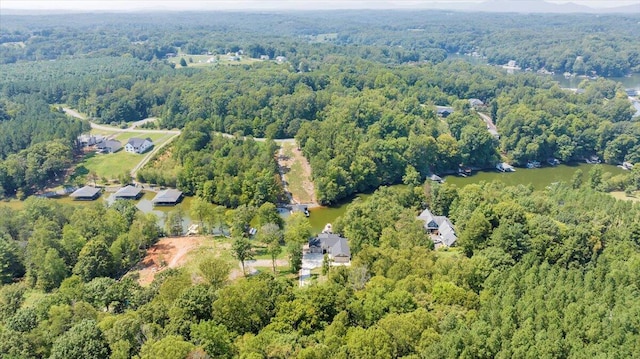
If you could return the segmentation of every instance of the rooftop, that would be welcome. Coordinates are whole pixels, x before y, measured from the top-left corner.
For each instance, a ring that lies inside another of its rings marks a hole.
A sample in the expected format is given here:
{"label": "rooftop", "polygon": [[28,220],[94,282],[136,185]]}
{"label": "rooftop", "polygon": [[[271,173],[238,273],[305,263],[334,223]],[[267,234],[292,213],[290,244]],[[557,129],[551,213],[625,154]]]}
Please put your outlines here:
{"label": "rooftop", "polygon": [[175,203],[179,201],[182,195],[182,192],[176,189],[167,189],[157,193],[157,194],[152,201],[154,203]]}
{"label": "rooftop", "polygon": [[89,198],[94,197],[100,193],[102,189],[98,188],[89,186],[85,186],[73,192],[70,196],[70,197],[77,198]]}
{"label": "rooftop", "polygon": [[124,187],[120,189],[115,193],[115,197],[136,197],[141,193],[141,189],[137,187],[129,185]]}
{"label": "rooftop", "polygon": [[339,235],[331,233],[320,233],[317,237],[310,240],[309,245],[311,247],[319,247],[327,250],[328,253],[333,257],[351,257],[350,250],[347,241],[347,239],[339,236]]}

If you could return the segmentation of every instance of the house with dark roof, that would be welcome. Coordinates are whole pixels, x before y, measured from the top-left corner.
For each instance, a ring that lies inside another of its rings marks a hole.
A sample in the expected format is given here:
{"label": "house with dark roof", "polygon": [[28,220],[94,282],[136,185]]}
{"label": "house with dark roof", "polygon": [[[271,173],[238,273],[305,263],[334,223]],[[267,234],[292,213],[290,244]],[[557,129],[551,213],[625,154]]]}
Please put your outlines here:
{"label": "house with dark roof", "polygon": [[98,188],[89,186],[85,186],[70,194],[70,198],[71,197],[75,200],[82,200],[91,201],[97,199],[101,194],[101,188]]}
{"label": "house with dark roof", "polygon": [[130,185],[121,188],[116,192],[114,194],[115,199],[127,199],[136,200],[140,198],[143,194],[141,188]]}
{"label": "house with dark roof", "polygon": [[311,239],[308,244],[309,252],[312,253],[328,254],[332,262],[336,264],[346,264],[350,263],[351,254],[347,239],[332,233],[321,233],[316,237]]}
{"label": "house with dark roof", "polygon": [[176,189],[167,189],[157,193],[152,202],[154,206],[172,206],[177,204],[181,201],[183,197],[183,193]]}
{"label": "house with dark roof", "polygon": [[134,138],[130,138],[125,146],[125,150],[126,152],[139,154],[143,153],[154,145],[152,140],[149,138],[143,139],[132,137]]}
{"label": "house with dark roof", "polygon": [[117,140],[105,140],[101,142],[96,144],[97,147],[100,152],[105,153],[114,153],[118,151],[122,148],[122,144]]}
{"label": "house with dark roof", "polygon": [[429,209],[425,209],[417,218],[425,222],[424,226],[425,230],[430,234],[431,238],[435,245],[436,249],[443,246],[448,247],[454,246],[457,240],[457,237],[454,226],[446,216],[436,216],[431,213]]}
{"label": "house with dark roof", "polygon": [[448,117],[450,115],[454,112],[454,109],[452,107],[444,106],[436,106],[436,114],[441,117],[444,118]]}

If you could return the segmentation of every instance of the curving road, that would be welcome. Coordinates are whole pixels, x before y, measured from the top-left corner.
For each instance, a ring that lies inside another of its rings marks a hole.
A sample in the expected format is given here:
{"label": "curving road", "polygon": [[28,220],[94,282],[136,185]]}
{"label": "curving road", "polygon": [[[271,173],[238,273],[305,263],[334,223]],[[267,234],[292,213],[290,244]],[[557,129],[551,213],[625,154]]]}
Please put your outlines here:
{"label": "curving road", "polygon": [[[138,164],[131,170],[130,174],[135,181],[137,172],[149,162],[154,155],[181,134],[181,130],[162,130],[140,129],[136,127],[143,123],[155,120],[156,119],[145,119],[145,120],[134,122],[131,127],[123,129],[111,126],[101,125],[90,121],[91,128],[93,129],[105,131],[112,131],[117,133],[130,132],[152,134],[165,134],[170,137],[160,146],[154,146],[153,150],[146,154]],[[84,120],[87,120],[86,116],[71,108],[63,108],[63,110],[67,115]],[[295,138],[275,139],[274,141],[279,144],[290,143],[295,143]],[[215,132],[227,138],[235,138],[235,135],[219,132]],[[267,138],[254,138],[255,141],[264,142]],[[244,135],[243,140],[247,139],[248,137]]]}

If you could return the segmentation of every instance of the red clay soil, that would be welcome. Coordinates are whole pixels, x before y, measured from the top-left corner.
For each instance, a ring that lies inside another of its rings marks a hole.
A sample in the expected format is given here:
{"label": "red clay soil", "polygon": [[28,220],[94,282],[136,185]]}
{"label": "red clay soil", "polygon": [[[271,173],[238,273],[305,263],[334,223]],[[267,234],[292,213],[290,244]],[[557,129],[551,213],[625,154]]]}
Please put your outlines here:
{"label": "red clay soil", "polygon": [[139,281],[140,285],[145,286],[152,282],[156,274],[168,268],[175,268],[181,266],[185,261],[188,253],[202,244],[206,237],[198,236],[190,236],[188,237],[176,237],[164,238],[148,249],[146,256],[139,265]]}

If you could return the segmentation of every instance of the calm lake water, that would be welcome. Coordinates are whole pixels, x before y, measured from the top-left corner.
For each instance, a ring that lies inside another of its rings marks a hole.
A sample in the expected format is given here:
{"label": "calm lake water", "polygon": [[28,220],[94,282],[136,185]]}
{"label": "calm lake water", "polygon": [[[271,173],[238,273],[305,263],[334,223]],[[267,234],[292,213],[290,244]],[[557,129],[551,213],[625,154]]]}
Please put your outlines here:
{"label": "calm lake water", "polygon": [[[633,89],[640,90],[640,73],[634,73],[627,77],[612,77],[607,79],[621,83],[625,89]],[[567,88],[577,88],[580,83],[585,80],[584,78],[576,77],[565,78],[562,74],[553,75],[553,79],[559,83],[560,87]]]}
{"label": "calm lake water", "polygon": [[[501,173],[493,170],[476,172],[471,176],[467,177],[449,176],[445,177],[446,182],[461,187],[474,183],[494,181],[498,180],[509,186],[522,184],[526,185],[531,184],[537,190],[541,190],[555,182],[569,182],[578,169],[582,169],[585,181],[588,173],[594,165],[583,163],[577,163],[568,165],[561,165],[554,167],[546,167],[535,169],[517,168],[515,173]],[[349,204],[358,201],[366,201],[372,194],[359,194],[335,206],[311,208],[309,219],[314,233],[319,233],[327,223],[333,223],[340,216],[344,214]],[[142,212],[147,213],[151,212],[156,214],[160,221],[160,225],[163,225],[166,214],[176,207],[153,207],[151,200],[156,194],[152,192],[145,192],[143,197],[137,202],[137,206]],[[193,197],[185,197],[180,205],[185,213],[183,224],[185,231],[191,223],[189,211]],[[88,205],[96,201],[74,201],[68,197],[54,199],[61,203],[76,205]],[[604,171],[615,175],[626,172],[620,168],[612,165],[601,164]],[[0,206],[7,206],[21,210],[23,202],[17,201],[0,202]],[[111,202],[110,193],[104,193],[98,201]],[[399,187],[405,185],[396,185],[393,187]]]}
{"label": "calm lake water", "polygon": [[[570,182],[575,172],[580,168],[583,172],[583,180],[586,181],[588,173],[594,165],[583,163],[577,163],[569,165],[561,165],[554,167],[544,167],[535,169],[517,168],[516,172],[506,173],[491,170],[475,172],[472,176],[467,177],[451,176],[444,177],[446,182],[452,184],[462,187],[469,184],[478,183],[483,181],[488,182],[497,180],[502,182],[507,186],[519,185],[520,184],[526,185],[531,184],[537,190],[541,190],[555,182]],[[335,222],[336,218],[344,214],[348,205],[355,201],[365,201],[372,195],[368,194],[359,194],[352,199],[334,207],[320,207],[311,209],[309,218],[314,232],[319,233],[324,227],[326,223],[331,223]],[[618,167],[612,165],[602,164],[603,172],[607,172],[613,175],[624,173],[625,171]]]}
{"label": "calm lake water", "polygon": [[[139,209],[144,213],[153,213],[157,215],[159,220],[159,225],[163,227],[167,213],[177,208],[173,206],[165,206],[153,207],[152,200],[157,193],[144,191],[142,197],[137,201],[136,206]],[[94,201],[74,201],[71,197],[65,196],[51,199],[59,203],[76,206],[86,206],[97,202],[110,204],[113,203],[112,193],[104,192],[101,197]],[[183,227],[186,231],[191,223],[191,219],[189,215],[189,211],[192,200],[192,197],[184,197],[182,201],[178,206],[181,206],[184,212],[183,223]],[[24,208],[24,202],[16,200],[12,200],[8,202],[0,201],[0,206],[6,206],[16,210],[20,210]]]}

